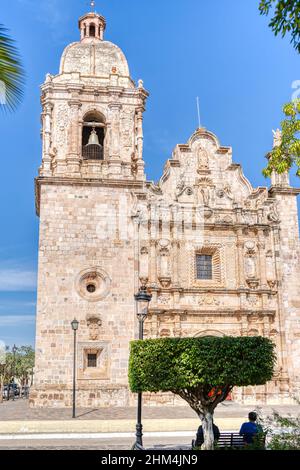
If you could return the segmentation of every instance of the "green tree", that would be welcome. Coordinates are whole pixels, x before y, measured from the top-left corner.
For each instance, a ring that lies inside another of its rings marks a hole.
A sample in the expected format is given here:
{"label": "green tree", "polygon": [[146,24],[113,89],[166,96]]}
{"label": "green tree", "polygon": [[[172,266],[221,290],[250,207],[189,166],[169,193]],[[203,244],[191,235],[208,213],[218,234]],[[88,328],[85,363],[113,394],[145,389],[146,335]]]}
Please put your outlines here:
{"label": "green tree", "polygon": [[22,346],[16,349],[15,356],[11,351],[7,351],[5,355],[5,360],[0,366],[0,402],[4,401],[3,400],[3,386],[7,383],[11,383],[13,378],[23,387],[26,385],[32,385],[33,369],[34,368],[35,354],[34,349],[30,346]]}
{"label": "green tree", "polygon": [[299,140],[300,132],[300,100],[295,100],[295,101],[284,105],[283,110],[285,118],[281,123],[282,130],[281,133],[281,144],[274,147],[272,151],[267,154],[268,164],[266,168],[262,171],[265,177],[270,177],[275,170],[279,175],[289,171],[295,163],[297,170],[296,175],[300,177],[300,138]]}
{"label": "green tree", "polygon": [[13,373],[13,354],[9,352],[7,352],[5,356],[5,361],[1,364],[0,365],[0,402],[4,401],[3,400],[3,388],[5,383],[10,383],[12,379]]}
{"label": "green tree", "polygon": [[[260,420],[265,429],[268,429],[268,443],[267,448],[270,450],[300,450],[300,415],[293,417],[291,415],[285,416],[281,416],[277,411],[273,411],[272,415],[265,418],[261,415]],[[300,404],[298,399],[294,399]]]}
{"label": "green tree", "polygon": [[3,109],[13,110],[21,101],[23,94],[24,74],[17,49],[16,48],[13,41],[7,34],[7,30],[0,23],[0,108]]}
{"label": "green tree", "polygon": [[213,429],[212,423],[214,411],[218,404],[225,400],[234,386],[263,385],[272,378],[275,361],[274,344],[268,339],[260,337],[203,337],[201,338],[166,338],[132,342],[131,347],[129,365],[129,383],[132,392],[166,392],[170,391],[184,399],[201,419],[204,433],[204,449],[212,450],[214,446]]}
{"label": "green tree", "polygon": [[35,357],[34,349],[30,346],[23,346],[17,349],[16,358],[15,376],[19,381],[21,386],[29,385],[29,382],[31,386],[31,380],[32,380]]}
{"label": "green tree", "polygon": [[269,15],[273,9],[273,16],[270,21],[269,25],[276,36],[280,33],[284,38],[287,33],[291,34],[291,42],[296,50],[300,53],[300,0],[261,0],[259,6],[260,14]]}

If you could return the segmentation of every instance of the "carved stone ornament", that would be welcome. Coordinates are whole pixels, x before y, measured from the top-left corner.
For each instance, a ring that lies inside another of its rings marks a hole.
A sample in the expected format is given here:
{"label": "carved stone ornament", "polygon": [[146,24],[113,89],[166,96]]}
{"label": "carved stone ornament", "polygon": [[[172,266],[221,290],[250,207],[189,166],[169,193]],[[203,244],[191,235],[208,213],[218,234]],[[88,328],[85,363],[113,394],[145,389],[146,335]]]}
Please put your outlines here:
{"label": "carved stone ornament", "polygon": [[90,302],[96,302],[102,300],[106,298],[110,292],[111,285],[111,281],[107,273],[103,269],[96,267],[82,271],[78,276],[75,281],[75,286],[78,293],[81,297]]}
{"label": "carved stone ornament", "polygon": [[100,335],[100,328],[102,324],[102,323],[101,319],[99,315],[88,315],[87,320],[87,325],[89,329],[89,336],[90,340],[94,341],[99,339]]}
{"label": "carved stone ornament", "polygon": [[166,288],[170,287],[171,283],[171,277],[166,277],[162,276],[158,278],[160,279],[159,280],[162,287]]}
{"label": "carved stone ornament", "polygon": [[259,280],[254,278],[248,278],[250,279],[246,279],[246,281],[249,287],[254,290],[258,288],[259,286]]}
{"label": "carved stone ornament", "polygon": [[163,294],[159,296],[157,301],[158,303],[159,304],[164,305],[168,305],[171,299],[172,298],[168,295],[165,295]]}
{"label": "carved stone ornament", "polygon": [[248,294],[247,299],[248,304],[252,306],[253,307],[258,306],[259,301],[259,297],[256,295],[249,295]]}
{"label": "carved stone ornament", "polygon": [[277,285],[277,281],[275,280],[269,280],[267,281],[269,286],[271,289],[275,289]]}
{"label": "carved stone ornament", "polygon": [[268,215],[268,220],[276,223],[280,221],[276,206],[273,204],[270,209],[270,211]]}
{"label": "carved stone ornament", "polygon": [[252,255],[255,254],[255,246],[256,248],[255,242],[251,241],[247,241],[245,244],[245,247],[247,251],[247,255],[248,254]]}
{"label": "carved stone ornament", "polygon": [[221,302],[220,299],[217,298],[213,296],[208,296],[210,295],[203,297],[202,297],[199,299],[198,304],[201,306],[220,306]]}

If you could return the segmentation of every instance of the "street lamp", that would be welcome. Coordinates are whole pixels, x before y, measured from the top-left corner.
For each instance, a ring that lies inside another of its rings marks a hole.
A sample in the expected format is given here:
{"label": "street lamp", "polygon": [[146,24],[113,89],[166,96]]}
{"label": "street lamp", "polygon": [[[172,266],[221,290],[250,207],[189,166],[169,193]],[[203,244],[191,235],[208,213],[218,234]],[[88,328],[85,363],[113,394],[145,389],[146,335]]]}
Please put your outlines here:
{"label": "street lamp", "polygon": [[75,318],[71,323],[72,329],[74,333],[74,346],[73,371],[73,409],[72,418],[76,418],[76,334],[79,327],[79,323]]}
{"label": "street lamp", "polygon": [[[152,295],[148,293],[146,287],[142,286],[139,291],[135,296],[136,304],[136,312],[139,323],[139,340],[143,340],[144,327],[144,323],[148,314],[149,304],[152,298]],[[142,417],[142,394],[141,391],[138,395],[137,421],[136,428],[136,441],[134,447],[137,450],[143,447],[143,443],[142,438],[143,434]]]}
{"label": "street lamp", "polygon": [[[14,345],[12,349],[13,355],[13,383],[12,381],[13,385],[13,402],[15,399],[15,365],[16,367],[15,360],[17,348],[15,344]],[[8,392],[9,394],[9,391]]]}

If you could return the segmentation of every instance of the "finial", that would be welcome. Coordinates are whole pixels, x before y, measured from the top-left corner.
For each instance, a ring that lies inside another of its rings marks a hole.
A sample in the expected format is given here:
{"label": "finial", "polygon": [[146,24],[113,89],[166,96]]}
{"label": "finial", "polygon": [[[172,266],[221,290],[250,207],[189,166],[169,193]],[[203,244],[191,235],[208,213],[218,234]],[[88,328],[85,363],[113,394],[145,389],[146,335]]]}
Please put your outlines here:
{"label": "finial", "polygon": [[91,6],[93,12],[95,12],[95,0],[91,0],[90,2]]}
{"label": "finial", "polygon": [[197,103],[198,119],[198,125],[199,127],[198,126],[199,130],[201,128],[201,124],[200,111],[199,97],[196,98]]}

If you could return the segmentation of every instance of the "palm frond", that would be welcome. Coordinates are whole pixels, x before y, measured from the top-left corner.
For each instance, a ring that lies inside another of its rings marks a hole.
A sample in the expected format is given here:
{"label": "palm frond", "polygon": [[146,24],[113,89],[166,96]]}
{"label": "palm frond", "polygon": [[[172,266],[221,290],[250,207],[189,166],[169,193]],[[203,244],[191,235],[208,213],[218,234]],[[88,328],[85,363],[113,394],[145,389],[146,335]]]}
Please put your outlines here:
{"label": "palm frond", "polygon": [[0,110],[6,111],[6,110],[10,111],[15,109],[17,105],[21,102],[23,96],[24,84],[24,71],[20,59],[19,54],[14,44],[14,42],[7,34],[7,30],[0,23]]}

